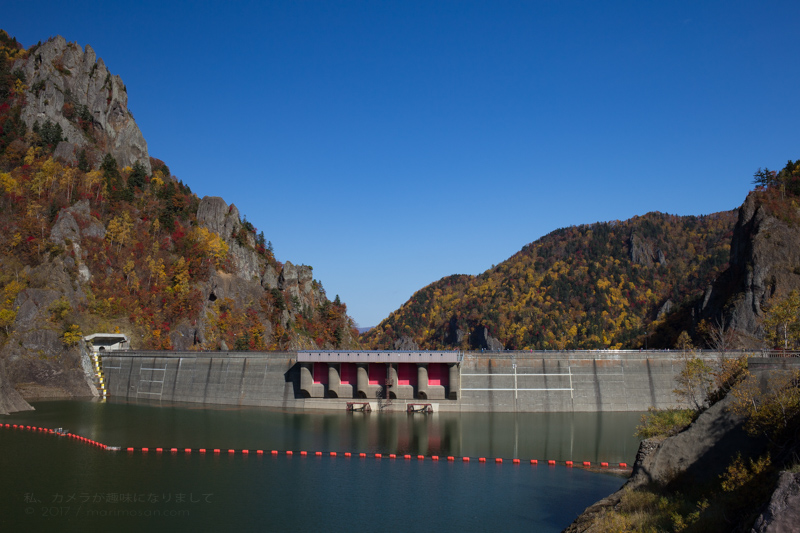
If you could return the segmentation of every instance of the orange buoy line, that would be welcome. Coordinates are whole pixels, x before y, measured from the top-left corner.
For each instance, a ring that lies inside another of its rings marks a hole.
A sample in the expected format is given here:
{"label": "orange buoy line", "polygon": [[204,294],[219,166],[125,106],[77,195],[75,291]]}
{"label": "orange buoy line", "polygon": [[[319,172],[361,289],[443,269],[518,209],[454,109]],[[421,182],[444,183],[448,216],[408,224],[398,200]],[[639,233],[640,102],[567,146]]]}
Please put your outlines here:
{"label": "orange buoy line", "polygon": [[[60,428],[54,429],[20,424],[0,423],[0,428],[30,431],[62,436],[111,451],[120,450],[124,448],[107,445],[82,436],[65,431]],[[138,451],[142,453],[162,453],[166,450],[173,455],[181,451],[186,454],[198,453],[206,455],[207,449],[203,448],[198,449],[173,447],[169,448],[158,447],[154,448],[144,447],[127,447],[123,449],[130,453]],[[252,453],[261,456],[266,452],[260,449],[254,450],[244,449],[238,450],[231,448],[226,450],[228,455],[238,454],[248,456]],[[576,466],[572,460],[560,461],[551,459],[546,461],[548,466],[561,465],[569,467]],[[616,466],[611,467],[609,462],[599,462],[600,468],[616,468],[626,470],[630,469],[627,462],[621,462]],[[376,459],[388,458],[395,459],[400,457],[396,454],[373,453],[372,457]],[[342,454],[346,459],[356,455],[360,458],[367,458],[368,454],[364,452],[355,453],[346,452]],[[276,456],[283,453],[291,458],[295,453],[291,450],[281,452],[277,450],[270,450],[269,455]],[[484,464],[492,460],[485,457],[479,457],[477,462]],[[593,462],[583,461],[579,463],[586,468],[591,468]],[[504,463],[504,458],[494,458],[494,464],[499,465]],[[471,458],[464,455],[461,459],[462,463],[471,463]],[[530,459],[529,464],[536,467],[539,463],[539,459]],[[512,465],[520,465],[522,461],[518,458],[511,459]],[[440,456],[431,454],[430,461],[439,462]],[[456,462],[456,456],[446,456],[447,462]],[[329,457],[339,457],[338,452],[332,451],[327,453]],[[414,457],[410,454],[403,454],[402,458],[409,461]],[[416,459],[421,462],[426,460],[426,455],[417,455]],[[312,454],[316,457],[322,457],[325,452],[317,451]],[[306,451],[300,451],[299,455],[306,458],[310,453]],[[214,454],[221,454],[223,450],[216,448],[212,450]]]}

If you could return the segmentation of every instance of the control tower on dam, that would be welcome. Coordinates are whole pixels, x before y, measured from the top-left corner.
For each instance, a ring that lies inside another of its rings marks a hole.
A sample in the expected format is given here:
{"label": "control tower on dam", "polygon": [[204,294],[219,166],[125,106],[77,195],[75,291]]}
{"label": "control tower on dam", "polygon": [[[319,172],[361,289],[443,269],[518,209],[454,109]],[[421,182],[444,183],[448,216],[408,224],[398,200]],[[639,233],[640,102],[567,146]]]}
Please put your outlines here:
{"label": "control tower on dam", "polygon": [[[118,398],[279,407],[303,409],[406,410],[496,412],[644,411],[653,406],[661,408],[679,405],[680,401],[674,394],[676,376],[682,368],[684,353],[668,351],[566,351],[544,352],[376,351],[220,352],[188,352],[120,350],[102,354],[102,369],[109,396]],[[720,354],[704,352],[699,357],[716,358]]]}

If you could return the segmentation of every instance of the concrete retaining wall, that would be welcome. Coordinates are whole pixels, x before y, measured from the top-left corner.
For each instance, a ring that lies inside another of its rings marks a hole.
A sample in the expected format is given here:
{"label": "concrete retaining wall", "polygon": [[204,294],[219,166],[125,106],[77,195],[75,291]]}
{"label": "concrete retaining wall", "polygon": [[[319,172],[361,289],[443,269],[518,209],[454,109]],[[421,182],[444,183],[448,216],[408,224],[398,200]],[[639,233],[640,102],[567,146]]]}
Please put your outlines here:
{"label": "concrete retaining wall", "polygon": [[[562,412],[583,411],[645,411],[651,406],[668,407],[679,404],[672,392],[675,387],[674,378],[681,368],[680,354],[668,352],[583,352],[540,352],[492,353],[466,352],[459,366],[459,383],[453,385],[459,389],[458,400],[436,399],[434,409],[440,411]],[[349,398],[302,398],[300,366],[295,352],[130,352],[108,353],[103,358],[103,367],[110,397],[119,398],[280,407],[304,409],[343,409]],[[407,404],[421,400],[373,400],[373,409],[405,410]],[[713,358],[717,355],[705,353],[703,357]]]}
{"label": "concrete retaining wall", "polygon": [[103,369],[110,397],[243,405],[295,407],[302,408],[303,404],[297,391],[299,376],[295,364],[296,355],[292,353],[279,353],[219,352],[209,353],[187,352],[131,352],[103,356]]}

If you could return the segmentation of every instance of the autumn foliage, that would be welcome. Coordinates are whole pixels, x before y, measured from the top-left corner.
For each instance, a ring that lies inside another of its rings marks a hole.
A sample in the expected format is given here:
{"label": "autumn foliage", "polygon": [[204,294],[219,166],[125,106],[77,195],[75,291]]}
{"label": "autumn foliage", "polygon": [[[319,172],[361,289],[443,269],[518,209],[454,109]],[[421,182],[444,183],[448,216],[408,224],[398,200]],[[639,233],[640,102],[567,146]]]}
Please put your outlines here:
{"label": "autumn foliage", "polygon": [[[197,349],[219,349],[223,342],[231,349],[246,350],[283,349],[291,347],[340,347],[355,337],[344,303],[328,301],[319,282],[314,281],[313,305],[278,289],[261,289],[261,294],[247,302],[224,300],[211,301],[205,288],[212,272],[235,275],[229,247],[236,245],[258,256],[260,263],[280,272],[281,264],[275,259],[271,245],[245,219],[236,235],[220,235],[197,223],[199,199],[186,184],[174,177],[165,163],[151,157],[149,175],[142,164],[121,168],[115,159],[95,143],[78,150],[71,162],[52,156],[61,139],[61,127],[47,120],[30,129],[18,118],[30,91],[23,74],[12,69],[14,59],[26,53],[14,40],[0,31],[0,267],[0,331],[4,340],[13,328],[16,312],[14,302],[17,295],[31,284],[28,274],[43,265],[57,265],[70,273],[74,304],[57,320],[66,346],[76,343],[83,331],[122,331],[131,335],[134,348],[171,349],[177,336],[189,330],[198,332],[188,344]],[[88,203],[90,215],[74,217],[82,236],[75,241],[51,239],[51,231],[69,207]],[[65,103],[62,116],[80,126],[85,110]],[[90,128],[82,128],[91,140]],[[89,226],[96,231],[83,232]]]}
{"label": "autumn foliage", "polygon": [[[478,276],[457,275],[444,278],[420,290],[407,302],[364,337],[364,343],[375,347],[390,348],[395,339],[406,334],[424,348],[470,347],[469,333],[482,325],[508,349],[588,349],[644,347],[650,334],[650,347],[672,347],[681,331],[677,330],[656,337],[653,332],[670,328],[665,324],[668,308],[675,310],[700,295],[709,283],[727,264],[735,215],[733,211],[698,217],[651,213],[625,221],[617,221],[559,229],[526,246],[511,258]],[[631,251],[635,241],[646,252],[635,261]]]}

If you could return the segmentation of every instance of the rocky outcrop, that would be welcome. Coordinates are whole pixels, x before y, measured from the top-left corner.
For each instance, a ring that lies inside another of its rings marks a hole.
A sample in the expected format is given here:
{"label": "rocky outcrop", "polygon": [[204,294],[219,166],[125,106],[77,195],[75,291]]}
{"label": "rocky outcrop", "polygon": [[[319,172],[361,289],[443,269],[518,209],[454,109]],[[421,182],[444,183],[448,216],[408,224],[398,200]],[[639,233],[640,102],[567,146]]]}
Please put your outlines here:
{"label": "rocky outcrop", "polygon": [[782,472],[780,476],[775,490],[766,508],[757,519],[752,529],[752,533],[789,533],[797,531],[800,524],[800,473]]}
{"label": "rocky outcrop", "polygon": [[102,223],[91,215],[90,208],[88,200],[82,200],[67,208],[61,210],[50,234],[50,240],[57,244],[64,244],[67,239],[73,242],[79,242],[84,237],[102,239],[105,237],[106,231]]}
{"label": "rocky outcrop", "polygon": [[504,350],[504,346],[500,341],[489,334],[489,330],[484,326],[479,326],[475,328],[470,336],[470,344],[473,349],[483,349],[489,351],[500,351]]}
{"label": "rocky outcrop", "polygon": [[[48,120],[61,126],[64,137],[74,147],[70,156],[68,146],[58,150],[60,157],[75,157],[75,149],[86,148],[91,149],[98,148],[101,152],[113,155],[121,166],[131,166],[138,162],[145,167],[147,174],[151,171],[147,145],[127,106],[127,91],[120,77],[109,72],[102,59],[98,59],[92,48],[87,45],[84,49],[75,43],[68,43],[63,37],[58,36],[33,49],[27,58],[19,60],[13,66],[24,73],[28,90],[26,96],[27,104],[22,111],[21,117],[30,130],[38,122],[40,126]],[[94,163],[99,164],[99,157]]]}
{"label": "rocky outcrop", "polygon": [[651,245],[637,235],[632,233],[631,235],[629,244],[630,248],[630,258],[633,263],[648,267],[653,265],[653,253]]}
{"label": "rocky outcrop", "polygon": [[81,288],[74,283],[66,262],[58,258],[32,269],[28,274],[32,286],[23,290],[18,294],[13,306],[17,311],[12,331],[3,349],[4,375],[25,398],[95,396],[96,391],[84,372],[80,346],[67,347],[62,343],[60,326],[50,321],[50,306],[62,297],[74,308],[86,299]]}
{"label": "rocky outcrop", "polygon": [[199,225],[205,227],[221,236],[227,242],[231,240],[231,236],[238,231],[241,225],[238,209],[232,203],[229,207],[222,197],[208,196],[204,196],[200,201],[197,212],[197,221]]}
{"label": "rocky outcrop", "polygon": [[[613,509],[617,509],[627,491],[645,488],[662,492],[686,493],[696,488],[719,483],[720,477],[737,455],[754,458],[765,454],[770,444],[767,439],[752,438],[743,429],[743,417],[732,412],[730,408],[734,400],[733,395],[728,395],[702,413],[687,429],[671,437],[648,439],[641,442],[631,476],[620,490],[590,506],[564,531],[571,533],[587,533],[604,530],[601,524],[603,515]],[[772,497],[775,505],[769,504],[777,515],[798,501],[797,489],[787,482],[785,488]],[[791,524],[799,523],[793,517]],[[778,529],[768,531],[784,531]]]}
{"label": "rocky outcrop", "polygon": [[772,297],[783,298],[792,290],[800,289],[800,229],[770,214],[759,198],[758,193],[751,193],[739,210],[739,215],[731,243],[729,267],[704,295],[699,314],[701,318],[713,320],[723,315],[726,326],[748,337],[761,337],[760,322],[764,315],[764,307]]}
{"label": "rocky outcrop", "polygon": [[415,351],[419,350],[418,344],[410,337],[404,335],[395,341],[394,345],[394,349],[400,351]]}
{"label": "rocky outcrop", "polygon": [[[34,410],[13,387],[6,379],[3,371],[0,368],[0,415],[5,415],[19,411]],[[2,361],[0,361],[0,365],[2,365]]]}
{"label": "rocky outcrop", "polygon": [[206,196],[201,199],[197,213],[198,224],[218,234],[229,246],[228,254],[232,261],[236,275],[243,279],[248,280],[260,279],[263,268],[263,262],[253,249],[255,242],[253,234],[249,232],[246,235],[246,246],[241,245],[235,236],[240,232],[242,225],[239,212],[235,205],[228,205],[222,198]]}
{"label": "rocky outcrop", "polygon": [[292,298],[303,299],[310,295],[313,289],[313,272],[312,267],[305,265],[294,266],[291,262],[287,261],[284,265],[282,270],[278,278],[277,284],[279,289],[287,291]]}
{"label": "rocky outcrop", "polygon": [[657,313],[657,318],[660,319],[671,312],[673,308],[673,302],[668,298],[662,305],[659,309]]}
{"label": "rocky outcrop", "polygon": [[684,431],[672,437],[659,441],[647,440],[642,442],[632,475],[628,483],[633,488],[650,484],[655,484],[659,486],[700,484],[717,479],[738,452],[749,457],[757,457],[763,447],[759,441],[748,436],[742,428],[743,418],[727,410],[733,398],[729,396],[718,402],[702,413],[692,425]]}

